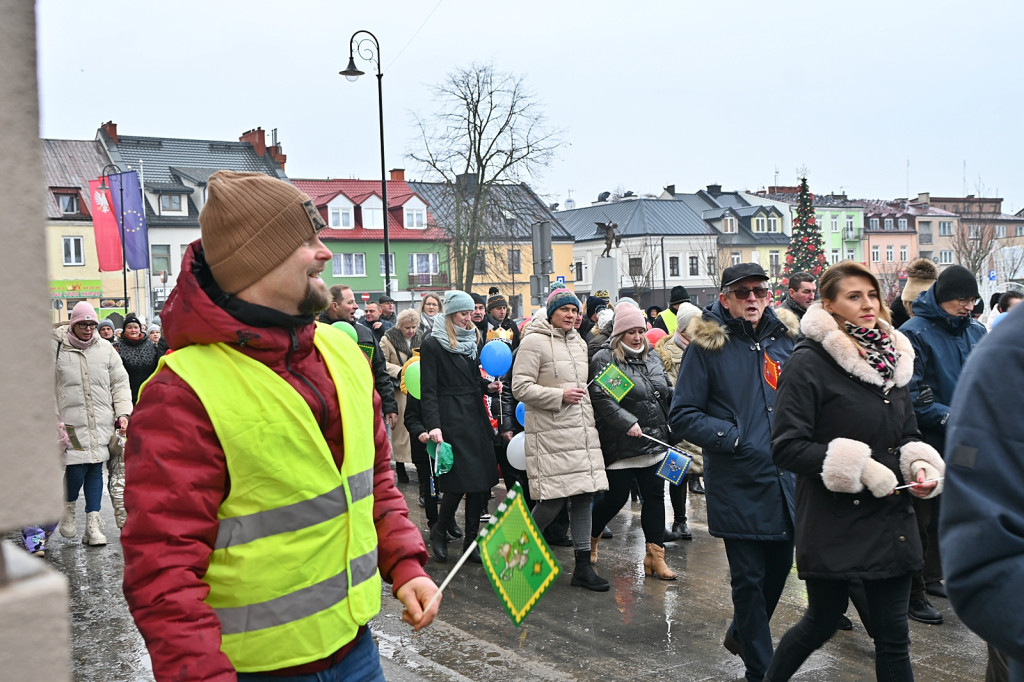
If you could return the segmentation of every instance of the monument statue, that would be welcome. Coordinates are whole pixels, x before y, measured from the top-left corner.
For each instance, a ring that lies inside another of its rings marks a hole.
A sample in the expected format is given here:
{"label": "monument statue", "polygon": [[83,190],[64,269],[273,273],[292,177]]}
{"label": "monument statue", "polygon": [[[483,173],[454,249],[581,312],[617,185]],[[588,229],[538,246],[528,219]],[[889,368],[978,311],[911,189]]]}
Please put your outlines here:
{"label": "monument statue", "polygon": [[605,248],[599,257],[609,257],[611,249],[613,245],[617,247],[621,244],[622,235],[617,233],[618,224],[614,223],[595,222],[599,231],[603,231],[605,240]]}

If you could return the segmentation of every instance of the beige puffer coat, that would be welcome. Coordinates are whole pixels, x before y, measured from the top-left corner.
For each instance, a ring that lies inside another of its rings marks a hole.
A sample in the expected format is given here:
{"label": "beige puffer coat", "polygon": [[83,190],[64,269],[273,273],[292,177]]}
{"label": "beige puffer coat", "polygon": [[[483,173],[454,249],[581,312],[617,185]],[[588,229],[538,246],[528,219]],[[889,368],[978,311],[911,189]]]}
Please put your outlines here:
{"label": "beige puffer coat", "polygon": [[64,423],[72,444],[64,454],[65,465],[105,462],[109,457],[108,444],[115,431],[115,421],[118,416],[130,415],[132,411],[131,392],[128,375],[117,352],[112,345],[93,333],[93,343],[83,351],[72,346],[67,340],[68,326],[54,328],[52,346],[56,364],[55,371],[56,404],[60,421]]}
{"label": "beige puffer coat", "polygon": [[[394,461],[406,464],[412,464],[410,435],[404,424],[404,419],[407,401],[407,395],[396,387],[394,393],[398,409],[398,423],[391,431],[392,456]],[[380,349],[384,356],[387,371],[393,380],[400,381],[401,377],[401,371],[406,359],[401,357],[389,338],[385,336],[380,339]]]}
{"label": "beige puffer coat", "polygon": [[567,332],[554,328],[546,319],[536,318],[528,325],[518,348],[513,369],[512,392],[516,398],[525,404],[526,464],[531,496],[536,500],[561,498],[609,489],[589,394],[577,405],[566,406],[562,401],[563,388],[586,388],[588,379],[588,360],[587,345],[575,329]]}

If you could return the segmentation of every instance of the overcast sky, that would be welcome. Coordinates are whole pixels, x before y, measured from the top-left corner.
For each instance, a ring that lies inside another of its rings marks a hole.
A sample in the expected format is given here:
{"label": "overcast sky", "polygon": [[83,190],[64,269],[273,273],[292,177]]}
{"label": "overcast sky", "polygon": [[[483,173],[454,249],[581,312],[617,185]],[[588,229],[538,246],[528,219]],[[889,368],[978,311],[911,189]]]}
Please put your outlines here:
{"label": "overcast sky", "polygon": [[412,111],[426,115],[434,108],[429,89],[453,69],[481,61],[524,77],[553,127],[563,129],[565,141],[552,164],[532,184],[546,201],[563,203],[569,193],[582,206],[607,189],[657,194],[669,183],[689,193],[715,182],[727,189],[758,189],[775,183],[795,185],[798,168],[807,168],[813,192],[846,191],[851,197],[893,198],[924,191],[948,197],[971,193],[1004,197],[1006,213],[1024,208],[1024,147],[1021,134],[1024,3],[1019,0],[860,0],[843,4],[818,0],[682,0],[659,2],[422,0],[245,2],[180,0],[174,2],[38,0],[41,136],[91,140],[102,121],[115,120],[122,134],[233,140],[250,128],[278,129],[290,177],[379,177],[377,91],[373,76],[351,84],[337,74],[347,63],[349,38],[358,28],[374,31],[383,46],[386,167],[406,167],[408,179],[427,176],[408,156],[417,144]]}

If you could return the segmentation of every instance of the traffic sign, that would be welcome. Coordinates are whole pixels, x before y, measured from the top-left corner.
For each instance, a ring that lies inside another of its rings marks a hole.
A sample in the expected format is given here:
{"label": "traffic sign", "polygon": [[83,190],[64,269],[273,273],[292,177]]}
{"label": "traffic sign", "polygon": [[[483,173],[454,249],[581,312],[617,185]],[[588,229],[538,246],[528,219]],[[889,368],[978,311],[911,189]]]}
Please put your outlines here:
{"label": "traffic sign", "polygon": [[996,271],[994,270],[990,270],[988,274],[988,278],[990,282],[995,282],[996,280]]}
{"label": "traffic sign", "polygon": [[370,297],[370,293],[362,293],[361,296],[362,300],[365,302],[369,301]]}
{"label": "traffic sign", "polygon": [[565,276],[556,276],[556,280],[557,284],[564,286],[566,282]]}

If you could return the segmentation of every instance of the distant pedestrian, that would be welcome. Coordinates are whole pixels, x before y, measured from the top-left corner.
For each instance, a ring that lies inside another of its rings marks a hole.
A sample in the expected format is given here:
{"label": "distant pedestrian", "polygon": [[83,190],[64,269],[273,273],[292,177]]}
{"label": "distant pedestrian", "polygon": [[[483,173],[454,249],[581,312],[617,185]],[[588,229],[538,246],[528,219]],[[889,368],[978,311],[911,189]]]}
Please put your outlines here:
{"label": "distant pedestrian", "polygon": [[413,348],[419,348],[421,341],[417,338],[418,316],[415,310],[407,309],[398,314],[398,325],[388,329],[381,340],[380,347],[385,363],[386,369],[392,380],[398,412],[398,421],[391,431],[391,442],[398,483],[409,483],[409,478],[405,466],[412,463],[409,433],[404,423],[404,414],[407,396],[399,388],[403,366],[413,357]]}
{"label": "distant pedestrian", "polygon": [[676,286],[671,289],[670,298],[668,304],[668,308],[660,313],[653,323],[653,328],[660,329],[668,334],[673,334],[677,326],[676,319],[676,313],[682,303],[690,303],[690,297],[685,287],[681,286]]}
{"label": "distant pedestrian", "polygon": [[418,311],[420,315],[419,334],[424,340],[430,336],[432,332],[434,323],[443,312],[441,299],[438,295],[431,293],[423,295]]}
{"label": "distant pedestrian", "polygon": [[142,323],[136,315],[130,313],[125,317],[122,327],[122,335],[114,345],[121,358],[129,377],[133,404],[138,401],[138,392],[144,382],[150,377],[157,367],[160,355],[156,345],[143,331]]}
{"label": "distant pedestrian", "polygon": [[[776,310],[779,317],[789,326],[798,325],[808,308],[817,297],[817,285],[815,277],[806,271],[799,271],[791,274],[788,281],[787,294]],[[787,319],[791,314],[795,319]]]}
{"label": "distant pedestrian", "polygon": [[104,319],[99,322],[98,327],[98,335],[103,339],[113,344],[116,340],[114,323],[109,319]]}

